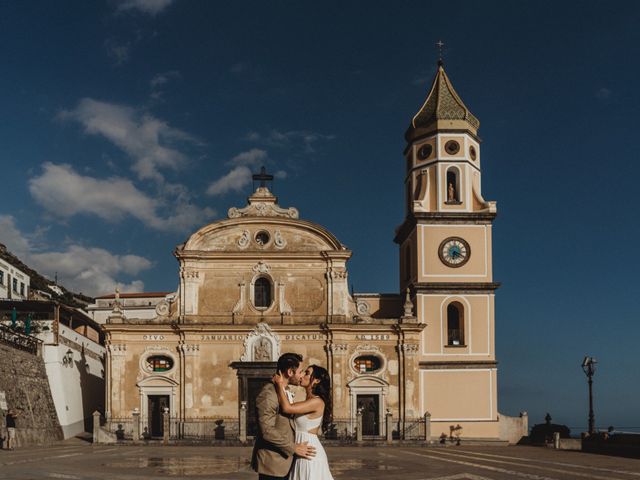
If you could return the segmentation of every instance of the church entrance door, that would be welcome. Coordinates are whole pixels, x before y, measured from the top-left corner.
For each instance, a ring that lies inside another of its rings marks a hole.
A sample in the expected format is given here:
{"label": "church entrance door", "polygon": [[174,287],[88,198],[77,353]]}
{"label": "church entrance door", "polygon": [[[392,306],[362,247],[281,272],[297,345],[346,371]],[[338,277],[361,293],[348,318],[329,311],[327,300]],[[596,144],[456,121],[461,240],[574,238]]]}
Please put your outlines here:
{"label": "church entrance door", "polygon": [[163,415],[165,408],[169,409],[169,395],[148,395],[148,419],[151,437],[162,437],[164,433]]}
{"label": "church entrance door", "polygon": [[271,378],[249,378],[247,387],[247,436],[256,436],[258,427],[257,423],[255,399],[265,384],[271,383]]}
{"label": "church entrance door", "polygon": [[379,396],[374,394],[359,394],[357,397],[357,409],[362,412],[362,434],[365,436],[376,436],[380,435],[379,420]]}
{"label": "church entrance door", "polygon": [[239,403],[238,408],[243,402],[246,407],[246,431],[248,437],[255,437],[258,428],[257,424],[255,400],[264,385],[271,382],[272,377],[276,370],[276,362],[233,362],[230,366],[237,370],[239,392],[238,393]]}

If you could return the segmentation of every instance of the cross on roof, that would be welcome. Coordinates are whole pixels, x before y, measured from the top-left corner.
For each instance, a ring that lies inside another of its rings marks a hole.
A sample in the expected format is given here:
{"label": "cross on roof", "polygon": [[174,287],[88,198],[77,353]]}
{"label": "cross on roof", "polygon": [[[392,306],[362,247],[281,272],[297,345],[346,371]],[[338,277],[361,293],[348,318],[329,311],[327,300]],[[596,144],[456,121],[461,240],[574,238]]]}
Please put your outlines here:
{"label": "cross on roof", "polygon": [[253,181],[260,181],[260,187],[264,188],[265,186],[266,188],[266,182],[269,181],[273,181],[274,176],[266,173],[266,170],[264,166],[262,166],[259,174],[253,174],[252,177]]}
{"label": "cross on roof", "polygon": [[438,47],[438,54],[439,52],[438,59],[438,64],[441,65],[443,64],[443,58],[442,54],[444,45],[446,45],[441,41],[443,40],[440,40],[434,44]]}

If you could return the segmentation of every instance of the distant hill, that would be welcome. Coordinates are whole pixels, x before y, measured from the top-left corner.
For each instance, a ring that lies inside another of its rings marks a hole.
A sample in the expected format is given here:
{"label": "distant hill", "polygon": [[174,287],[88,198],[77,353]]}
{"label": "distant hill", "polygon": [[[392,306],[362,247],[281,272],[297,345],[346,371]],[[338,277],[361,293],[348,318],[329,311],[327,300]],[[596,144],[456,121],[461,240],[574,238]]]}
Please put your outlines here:
{"label": "distant hill", "polygon": [[10,252],[4,244],[0,243],[0,258],[10,264],[27,274],[30,278],[30,287],[31,291],[37,290],[51,296],[51,298],[72,307],[84,308],[89,304],[94,302],[94,299],[85,295],[72,292],[68,290],[61,285],[57,285],[56,288],[63,292],[61,296],[55,289],[50,288],[50,285],[55,285],[55,282],[45,277],[35,270],[31,268]]}

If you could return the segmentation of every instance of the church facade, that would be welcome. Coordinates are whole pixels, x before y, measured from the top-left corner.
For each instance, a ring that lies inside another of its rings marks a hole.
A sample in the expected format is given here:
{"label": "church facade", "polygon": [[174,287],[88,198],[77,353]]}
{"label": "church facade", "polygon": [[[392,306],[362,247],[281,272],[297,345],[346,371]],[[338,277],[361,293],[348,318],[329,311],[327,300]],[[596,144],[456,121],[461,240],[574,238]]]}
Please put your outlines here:
{"label": "church facade", "polygon": [[326,366],[333,380],[334,419],[346,431],[353,431],[358,410],[362,415],[364,436],[385,436],[385,416],[390,413],[400,437],[411,422],[430,412],[433,437],[446,433],[453,424],[462,426],[463,437],[497,439],[501,436],[497,400],[497,367],[495,353],[494,293],[498,285],[493,282],[491,236],[497,205],[482,198],[478,122],[455,92],[441,64],[430,91],[406,133],[406,217],[394,236],[400,252],[400,278],[398,294],[350,294],[347,264],[352,252],[322,226],[300,218],[296,208],[282,208],[267,186],[265,171],[255,177],[262,182],[242,208],[230,208],[227,218],[202,227],[173,251],[179,263],[179,289],[156,304],[154,318],[138,318],[123,309],[117,297],[104,327],[107,347],[106,416],[110,419],[127,418],[135,411],[153,436],[161,433],[161,414],[166,408],[176,422],[186,424],[195,419],[227,419],[231,424],[246,416],[247,434],[255,432],[254,399],[261,386],[271,378],[278,355],[289,350],[303,354],[305,363]]}

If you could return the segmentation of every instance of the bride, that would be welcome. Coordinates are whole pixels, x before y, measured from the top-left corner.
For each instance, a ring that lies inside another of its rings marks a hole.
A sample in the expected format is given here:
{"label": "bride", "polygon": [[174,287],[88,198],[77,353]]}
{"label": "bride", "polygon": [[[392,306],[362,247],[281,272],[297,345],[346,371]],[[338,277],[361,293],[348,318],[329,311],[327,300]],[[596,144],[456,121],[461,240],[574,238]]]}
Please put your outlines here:
{"label": "bride", "polygon": [[307,442],[317,450],[314,458],[296,458],[288,480],[333,480],[329,467],[326,453],[317,436],[321,428],[325,433],[330,427],[332,414],[331,391],[330,377],[326,369],[316,365],[310,365],[305,371],[300,384],[306,391],[306,400],[296,403],[290,403],[285,387],[286,381],[279,373],[274,376],[274,382],[278,386],[277,391],[280,407],[283,413],[295,415],[295,443],[302,443]]}

